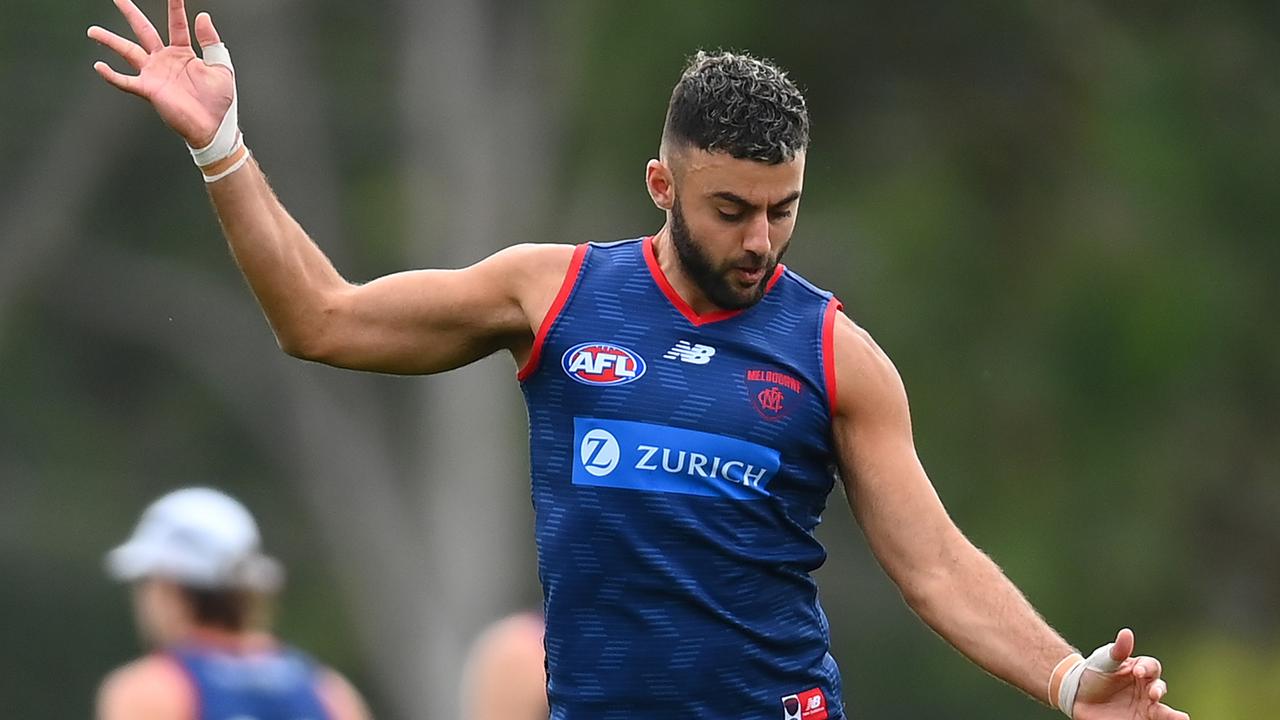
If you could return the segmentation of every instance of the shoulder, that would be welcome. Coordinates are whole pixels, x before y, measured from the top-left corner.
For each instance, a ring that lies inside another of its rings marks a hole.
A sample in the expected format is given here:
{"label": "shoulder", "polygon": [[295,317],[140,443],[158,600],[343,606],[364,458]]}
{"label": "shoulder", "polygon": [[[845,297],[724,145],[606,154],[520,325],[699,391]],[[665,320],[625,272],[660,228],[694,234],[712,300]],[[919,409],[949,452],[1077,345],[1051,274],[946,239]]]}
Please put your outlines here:
{"label": "shoulder", "polygon": [[505,248],[478,263],[471,269],[486,287],[501,288],[503,293],[509,300],[519,304],[531,320],[542,316],[560,287],[570,269],[581,246],[558,244],[524,243]]}
{"label": "shoulder", "polygon": [[188,720],[195,717],[196,707],[195,690],[189,677],[173,658],[160,654],[152,654],[116,669],[105,678],[99,689],[97,699],[97,720]]}
{"label": "shoulder", "polygon": [[566,265],[576,250],[583,246],[577,245],[554,243],[520,243],[503,249],[494,254],[492,258],[501,258],[503,262],[519,264],[534,269],[545,269],[552,268],[558,265]]}
{"label": "shoulder", "polygon": [[331,668],[321,667],[317,669],[317,683],[316,690],[329,714],[335,720],[368,720],[372,717],[363,698],[350,681],[344,676]]}
{"label": "shoulder", "polygon": [[462,683],[462,705],[468,718],[547,718],[544,636],[544,624],[542,618],[531,613],[520,613],[494,622],[475,641],[464,664]]}
{"label": "shoulder", "polygon": [[496,622],[484,631],[476,641],[472,654],[475,661],[502,667],[517,666],[532,658],[540,665],[545,652],[543,644],[544,624],[541,618],[531,613],[520,613],[505,618]]}
{"label": "shoulder", "polygon": [[781,277],[787,279],[790,285],[800,292],[826,304],[834,302],[836,307],[841,307],[841,303],[834,296],[831,292],[823,289],[813,283],[789,266],[781,265]]}
{"label": "shoulder", "polygon": [[506,275],[510,279],[521,281],[557,281],[563,277],[572,262],[576,252],[581,246],[562,244],[524,243],[508,247],[493,254],[479,264]]}
{"label": "shoulder", "polygon": [[836,413],[845,416],[881,411],[897,412],[906,410],[906,395],[899,373],[889,357],[867,330],[857,324],[843,312],[836,312],[833,327],[833,343],[836,379]]}

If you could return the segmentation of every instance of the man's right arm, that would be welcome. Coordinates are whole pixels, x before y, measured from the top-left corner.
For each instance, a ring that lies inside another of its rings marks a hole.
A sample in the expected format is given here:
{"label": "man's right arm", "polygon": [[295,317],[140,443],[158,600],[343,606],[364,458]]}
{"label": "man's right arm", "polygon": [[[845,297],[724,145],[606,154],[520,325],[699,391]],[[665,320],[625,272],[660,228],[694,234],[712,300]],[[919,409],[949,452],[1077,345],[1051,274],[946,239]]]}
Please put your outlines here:
{"label": "man's right arm", "polygon": [[209,182],[209,191],[233,254],[263,309],[281,347],[293,355],[343,367],[395,373],[435,373],[464,365],[502,348],[510,349],[520,364],[533,346],[534,330],[550,307],[574,251],[569,246],[521,246],[510,248],[463,270],[404,272],[358,286],[346,281],[278,201],[260,170],[248,156],[238,133],[235,80],[230,58],[208,13],[200,13],[193,25],[204,59],[193,51],[183,0],[168,1],[169,44],[131,0],[114,0],[136,37],[136,42],[95,25],[88,35],[116,53],[138,73],[124,74],[99,61],[95,70],[111,85],[147,100],[162,118],[187,143]]}
{"label": "man's right arm", "polygon": [[292,355],[346,368],[408,374],[440,372],[462,366],[506,347],[520,360],[570,264],[573,248],[565,245],[519,245],[504,250],[461,270],[419,270],[393,274],[359,286],[346,281],[275,197],[258,167],[251,161],[242,169],[208,186],[231,250],[263,309],[282,348]]}

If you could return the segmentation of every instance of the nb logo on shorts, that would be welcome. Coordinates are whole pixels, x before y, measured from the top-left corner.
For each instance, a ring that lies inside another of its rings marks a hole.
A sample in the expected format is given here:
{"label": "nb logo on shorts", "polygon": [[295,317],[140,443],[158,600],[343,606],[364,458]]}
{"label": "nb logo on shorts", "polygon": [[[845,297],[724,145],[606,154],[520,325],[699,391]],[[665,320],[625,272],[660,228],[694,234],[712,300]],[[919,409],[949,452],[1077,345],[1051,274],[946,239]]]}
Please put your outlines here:
{"label": "nb logo on shorts", "polygon": [[678,359],[683,362],[698,365],[706,365],[716,353],[716,348],[701,344],[693,344],[685,340],[681,340],[663,355],[663,359],[674,360]]}
{"label": "nb logo on shorts", "polygon": [[783,706],[783,720],[826,720],[828,713],[825,700],[825,696],[820,688],[814,688],[804,692],[785,696],[780,699]]}

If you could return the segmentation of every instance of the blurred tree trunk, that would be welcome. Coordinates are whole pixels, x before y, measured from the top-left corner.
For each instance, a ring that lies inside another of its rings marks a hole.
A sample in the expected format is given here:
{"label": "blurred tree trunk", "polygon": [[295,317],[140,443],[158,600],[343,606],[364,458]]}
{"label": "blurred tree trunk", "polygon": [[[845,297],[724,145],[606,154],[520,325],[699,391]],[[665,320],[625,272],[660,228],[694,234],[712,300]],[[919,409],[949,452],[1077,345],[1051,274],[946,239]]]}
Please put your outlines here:
{"label": "blurred tree trunk", "polygon": [[[263,366],[275,367],[280,377],[267,388],[240,391],[240,402],[262,406],[261,391],[278,397],[285,416],[272,419],[287,430],[291,441],[278,457],[293,468],[292,477],[320,531],[342,583],[379,693],[390,705],[389,717],[420,718],[418,692],[428,668],[421,663],[420,650],[425,632],[423,605],[434,604],[430,587],[424,588],[424,528],[406,484],[404,451],[393,444],[396,409],[384,403],[389,378],[327,369],[290,360],[260,341]],[[241,26],[253,34],[237,41],[255,61],[240,81],[246,136],[288,209],[343,270],[347,236],[339,215],[341,188],[324,80],[316,76],[324,48],[314,41],[303,18],[317,11],[299,0],[271,3],[240,2]]]}
{"label": "blurred tree trunk", "polygon": [[29,166],[18,174],[24,180],[0,212],[0,344],[4,341],[7,312],[28,287],[51,271],[77,243],[78,224],[109,170],[120,171],[119,155],[127,145],[124,140],[138,125],[142,115],[135,103],[122,102],[117,92],[108,88],[94,75],[87,73],[77,100],[70,103],[42,140],[34,145]]}
{"label": "blurred tree trunk", "polygon": [[[539,3],[488,3],[471,0],[438,0],[434,2],[403,2],[403,64],[399,87],[413,263],[438,267],[463,267],[513,243],[545,240],[556,139],[552,131],[556,99],[539,77],[549,63]],[[520,590],[535,573],[526,455],[527,422],[509,356],[502,354],[422,385],[419,426],[421,451],[416,474],[426,489],[423,505],[431,572],[423,581],[436,589],[439,604],[426,607],[428,629],[420,710],[423,717],[452,715],[440,703],[458,696],[460,660],[468,644],[485,623],[517,607]]]}

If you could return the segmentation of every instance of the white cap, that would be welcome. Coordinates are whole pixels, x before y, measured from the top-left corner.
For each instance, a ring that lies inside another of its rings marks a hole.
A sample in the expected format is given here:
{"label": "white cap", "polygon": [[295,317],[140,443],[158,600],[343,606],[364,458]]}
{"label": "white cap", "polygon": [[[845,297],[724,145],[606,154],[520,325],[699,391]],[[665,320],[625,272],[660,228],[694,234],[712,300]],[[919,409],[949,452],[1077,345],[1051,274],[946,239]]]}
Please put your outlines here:
{"label": "white cap", "polygon": [[226,494],[207,488],[186,488],[169,493],[152,503],[144,512],[131,538],[106,556],[106,570],[114,579],[131,582],[149,576],[161,577],[201,589],[242,589],[273,593],[282,584],[283,571],[275,560],[259,552],[260,535],[253,517],[243,505]]}

